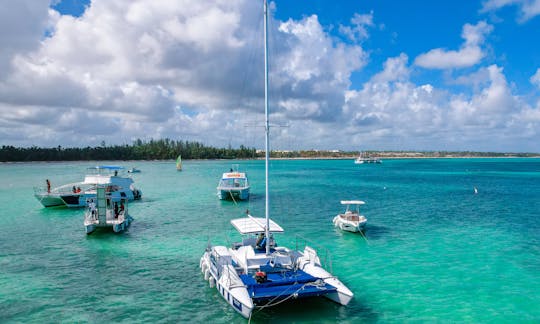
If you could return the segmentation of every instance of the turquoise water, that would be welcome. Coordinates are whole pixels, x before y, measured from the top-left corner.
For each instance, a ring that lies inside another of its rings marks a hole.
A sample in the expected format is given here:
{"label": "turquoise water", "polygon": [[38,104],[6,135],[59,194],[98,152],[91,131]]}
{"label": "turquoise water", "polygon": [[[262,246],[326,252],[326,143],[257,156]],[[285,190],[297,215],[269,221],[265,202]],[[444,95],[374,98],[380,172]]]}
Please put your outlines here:
{"label": "turquoise water", "polygon": [[[294,247],[297,234],[313,241],[319,252],[328,251],[333,271],[356,295],[347,308],[324,299],[302,300],[255,313],[252,323],[307,322],[335,323],[410,322],[540,322],[540,159],[427,159],[423,160],[386,160],[380,165],[354,165],[352,160],[280,160],[271,162],[271,217],[286,229],[286,233],[277,237],[278,244]],[[143,193],[143,200],[129,204],[130,212],[135,220],[125,233],[99,232],[86,236],[83,225],[83,210],[43,208],[33,196],[32,188],[50,178],[53,186],[82,179],[85,169],[96,162],[0,164],[0,225],[0,322],[42,323],[47,322],[180,322],[242,323],[246,321],[232,310],[214,289],[209,288],[199,271],[199,260],[209,239],[216,244],[230,244],[236,237],[229,220],[243,216],[247,208],[252,214],[262,216],[264,211],[264,161],[184,161],[184,171],[176,172],[174,162],[121,162],[126,168],[135,166],[143,171],[132,176]],[[219,178],[232,164],[237,163],[250,175],[252,198],[247,202],[218,201],[215,189]],[[359,199],[367,201],[362,213],[368,218],[366,237],[334,229],[331,220],[341,210],[341,199]]]}

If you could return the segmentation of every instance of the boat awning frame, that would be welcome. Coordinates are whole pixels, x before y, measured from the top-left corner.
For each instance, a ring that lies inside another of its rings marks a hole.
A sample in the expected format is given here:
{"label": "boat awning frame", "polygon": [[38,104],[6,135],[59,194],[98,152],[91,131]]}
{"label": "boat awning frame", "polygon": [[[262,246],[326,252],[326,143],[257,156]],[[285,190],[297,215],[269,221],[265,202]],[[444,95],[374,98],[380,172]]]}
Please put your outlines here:
{"label": "boat awning frame", "polygon": [[[240,234],[254,234],[258,233],[265,232],[266,218],[261,218],[249,216],[250,217],[235,219],[231,220],[231,224],[237,229]],[[270,233],[281,233],[285,230],[279,225],[270,219],[269,222],[270,227],[269,230]]]}

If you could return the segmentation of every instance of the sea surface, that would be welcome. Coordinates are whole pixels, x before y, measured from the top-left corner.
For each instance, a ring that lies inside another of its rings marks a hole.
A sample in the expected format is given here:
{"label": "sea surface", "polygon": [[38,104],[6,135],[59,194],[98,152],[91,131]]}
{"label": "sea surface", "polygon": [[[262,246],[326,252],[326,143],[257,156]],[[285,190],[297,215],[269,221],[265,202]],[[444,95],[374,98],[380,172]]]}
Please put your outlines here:
{"label": "sea surface", "polygon": [[[323,298],[295,301],[253,313],[252,323],[294,323],[509,322],[540,322],[540,159],[443,159],[385,160],[381,165],[355,165],[352,160],[271,160],[270,203],[271,217],[285,228],[285,233],[276,237],[278,245],[294,247],[299,240],[308,239],[331,266],[333,272],[356,294],[348,307],[343,307]],[[246,209],[256,216],[264,216],[264,161],[246,161],[184,161],[184,171],[176,172],[174,161],[35,163],[0,164],[0,322],[15,323],[87,322],[208,323],[247,323],[203,279],[198,261],[208,244],[230,244],[239,238],[228,221],[245,216]],[[53,186],[82,180],[86,168],[101,163],[140,168],[143,172],[133,175],[136,184],[143,192],[143,200],[129,204],[129,211],[135,220],[126,232],[117,234],[107,230],[85,235],[82,209],[44,208],[33,196],[33,186],[44,186],[47,177]],[[250,176],[252,197],[248,202],[219,201],[215,193],[220,174],[229,170],[233,162]],[[332,218],[343,209],[339,200],[364,199],[363,214],[369,219],[365,235],[341,232],[333,227]]]}

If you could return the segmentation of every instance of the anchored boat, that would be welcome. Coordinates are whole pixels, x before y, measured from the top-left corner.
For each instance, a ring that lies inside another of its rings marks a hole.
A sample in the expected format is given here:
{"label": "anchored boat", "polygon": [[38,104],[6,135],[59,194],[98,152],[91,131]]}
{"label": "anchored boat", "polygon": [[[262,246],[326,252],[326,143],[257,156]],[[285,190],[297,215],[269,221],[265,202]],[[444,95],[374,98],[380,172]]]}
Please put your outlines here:
{"label": "anchored boat", "polygon": [[116,232],[124,231],[134,219],[128,214],[128,200],[121,196],[119,192],[109,192],[107,186],[99,185],[96,189],[96,198],[89,198],[85,212],[84,223],[87,234],[90,234],[98,228],[109,228]]}
{"label": "anchored boat", "polygon": [[235,199],[245,200],[249,198],[250,191],[250,187],[247,175],[245,172],[238,172],[238,165],[233,165],[229,172],[223,173],[217,187],[217,193],[218,197],[222,200],[230,198],[234,200]]}
{"label": "anchored boat", "polygon": [[97,167],[87,168],[88,172],[82,182],[71,183],[50,189],[50,183],[47,179],[47,188],[34,188],[34,195],[39,202],[45,207],[59,206],[76,207],[86,207],[89,199],[96,197],[96,189],[98,185],[108,186],[110,192],[118,192],[120,196],[130,200],[139,200],[142,196],[142,192],[135,187],[133,179],[122,175],[124,168],[120,166],[95,166]]}
{"label": "anchored boat", "polygon": [[364,201],[356,200],[352,200],[348,201],[341,201],[341,205],[346,205],[346,212],[339,214],[333,218],[333,224],[337,227],[345,231],[354,232],[359,232],[364,230],[365,225],[367,221],[366,217],[360,214],[359,206],[366,204]]}
{"label": "anchored boat", "polygon": [[274,233],[283,233],[283,228],[269,218],[269,154],[270,150],[269,139],[267,39],[267,1],[264,0],[265,76],[265,187],[266,191],[265,208],[265,218],[259,218],[248,215],[244,218],[235,219],[230,222],[243,237],[242,241],[234,244],[230,247],[222,246],[208,246],[200,261],[200,268],[211,287],[215,286],[223,298],[230,304],[232,308],[246,318],[250,318],[255,308],[263,308],[270,307],[288,300],[308,297],[323,296],[343,305],[347,305],[353,297],[353,293],[336,277],[323,268],[316,250],[308,246],[301,250],[295,250],[275,245]]}
{"label": "anchored boat", "polygon": [[354,294],[336,277],[323,268],[316,250],[306,245],[302,251],[289,249],[275,244],[274,233],[282,233],[283,229],[276,223],[269,219],[252,217],[249,214],[247,218],[234,219],[230,223],[245,237],[239,242],[234,244],[229,248],[222,246],[212,246],[207,249],[200,261],[201,270],[211,287],[215,286],[224,299],[239,313],[248,319],[254,310],[274,306],[285,301],[309,297],[323,296],[342,305],[348,305]]}

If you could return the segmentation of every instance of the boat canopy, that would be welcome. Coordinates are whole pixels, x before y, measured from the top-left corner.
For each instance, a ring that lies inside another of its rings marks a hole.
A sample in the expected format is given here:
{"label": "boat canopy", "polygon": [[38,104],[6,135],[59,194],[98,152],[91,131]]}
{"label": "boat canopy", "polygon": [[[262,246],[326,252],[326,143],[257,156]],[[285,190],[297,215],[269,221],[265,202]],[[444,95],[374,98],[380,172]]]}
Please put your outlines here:
{"label": "boat canopy", "polygon": [[345,205],[361,205],[365,204],[365,202],[360,200],[345,200],[340,202],[342,203],[340,204]]}
{"label": "boat canopy", "polygon": [[[236,219],[231,220],[231,224],[242,234],[254,234],[258,233],[265,232],[266,218],[258,218],[250,216],[249,217]],[[270,227],[269,230],[270,233],[279,233],[284,232],[283,228],[276,223],[270,219],[269,222]]]}

